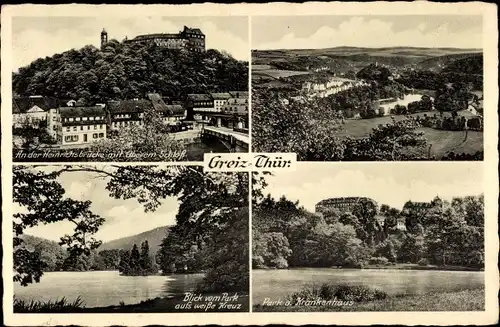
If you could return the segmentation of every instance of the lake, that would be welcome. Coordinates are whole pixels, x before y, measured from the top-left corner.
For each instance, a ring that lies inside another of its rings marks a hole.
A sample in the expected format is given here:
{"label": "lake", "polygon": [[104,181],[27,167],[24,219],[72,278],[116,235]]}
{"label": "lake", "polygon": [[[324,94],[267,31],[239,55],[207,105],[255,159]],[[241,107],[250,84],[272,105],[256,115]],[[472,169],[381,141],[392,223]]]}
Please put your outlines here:
{"label": "lake", "polygon": [[86,307],[99,307],[117,305],[122,301],[126,304],[135,304],[147,299],[177,295],[194,289],[199,281],[203,278],[203,274],[185,274],[166,276],[120,276],[118,271],[92,271],[90,272],[52,272],[44,273],[40,282],[23,287],[16,283],[14,289],[15,297],[26,301],[35,300],[47,301],[60,299],[65,296],[70,302],[80,296]]}
{"label": "lake", "polygon": [[349,269],[312,268],[293,268],[295,269],[271,270],[252,270],[252,298],[253,304],[260,304],[267,297],[273,300],[283,299],[294,292],[309,284],[326,282],[332,283],[370,286],[384,291],[390,295],[401,294],[423,294],[438,291],[454,291],[465,289],[480,288],[484,287],[484,272],[456,271],[404,270]]}

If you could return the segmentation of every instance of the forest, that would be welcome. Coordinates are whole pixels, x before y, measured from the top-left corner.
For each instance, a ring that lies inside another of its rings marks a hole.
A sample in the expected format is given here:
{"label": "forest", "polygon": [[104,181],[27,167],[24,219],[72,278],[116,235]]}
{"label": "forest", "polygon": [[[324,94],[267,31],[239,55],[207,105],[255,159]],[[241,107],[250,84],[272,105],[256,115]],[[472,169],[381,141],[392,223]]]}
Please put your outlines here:
{"label": "forest", "polygon": [[[269,196],[257,196],[253,211],[253,268],[319,267],[339,267],[362,268],[368,265],[390,265],[398,263],[409,263],[421,265],[458,266],[473,269],[484,269],[484,195],[454,198],[450,203],[435,197],[432,207],[424,210],[417,206],[408,205],[401,210],[384,205],[379,207],[368,201],[362,202],[350,212],[340,212],[335,209],[321,215],[306,211],[298,202],[291,201],[285,197],[276,200]],[[406,221],[406,230],[395,229],[396,220],[403,216]],[[375,217],[380,215],[385,216],[383,224]]]}
{"label": "forest", "polygon": [[48,57],[39,59],[13,73],[13,94],[23,96],[37,95],[52,96],[62,99],[75,99],[85,106],[97,103],[105,103],[111,100],[141,98],[150,92],[159,93],[163,96],[182,101],[190,93],[223,92],[231,90],[248,90],[248,63],[234,59],[228,54],[211,49],[203,53],[199,53],[186,50],[174,50],[152,45],[128,43],[122,43],[115,40],[111,40],[101,49],[88,45],[80,49],[74,49]]}

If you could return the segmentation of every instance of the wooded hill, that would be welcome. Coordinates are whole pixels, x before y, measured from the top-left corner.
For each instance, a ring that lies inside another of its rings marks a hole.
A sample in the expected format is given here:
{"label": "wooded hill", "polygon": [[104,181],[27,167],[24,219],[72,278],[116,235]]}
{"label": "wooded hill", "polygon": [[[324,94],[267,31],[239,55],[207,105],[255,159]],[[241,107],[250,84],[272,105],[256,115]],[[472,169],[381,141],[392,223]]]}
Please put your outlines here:
{"label": "wooded hill", "polygon": [[139,234],[121,238],[104,243],[98,248],[99,251],[104,250],[118,249],[129,250],[136,244],[139,245],[146,241],[148,241],[151,253],[156,253],[159,247],[163,240],[167,235],[168,231],[170,230],[171,226],[163,226]]}
{"label": "wooded hill", "polygon": [[88,45],[80,49],[74,49],[48,57],[35,60],[30,65],[20,68],[18,72],[13,73],[13,93],[21,96],[40,95],[79,100],[86,104],[104,103],[110,100],[139,98],[143,98],[146,93],[155,92],[176,100],[182,100],[190,93],[223,92],[231,90],[248,90],[248,62],[238,61],[228,54],[214,50],[198,53],[187,50],[176,50],[159,47],[153,44],[149,45],[129,43],[121,43],[113,39],[101,49]]}

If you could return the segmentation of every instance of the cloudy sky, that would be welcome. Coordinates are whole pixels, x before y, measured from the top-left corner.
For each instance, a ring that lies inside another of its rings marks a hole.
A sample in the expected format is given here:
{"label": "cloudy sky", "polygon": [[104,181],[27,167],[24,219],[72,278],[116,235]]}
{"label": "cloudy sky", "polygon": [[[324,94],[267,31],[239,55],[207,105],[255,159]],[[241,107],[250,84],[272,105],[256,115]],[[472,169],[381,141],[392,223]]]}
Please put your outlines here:
{"label": "cloudy sky", "polygon": [[[174,225],[179,204],[176,198],[168,198],[164,200],[162,205],[154,212],[145,213],[143,207],[135,199],[125,200],[118,200],[110,197],[109,192],[104,189],[107,183],[107,178],[103,178],[94,173],[78,172],[62,173],[59,181],[66,191],[66,196],[76,200],[88,200],[92,201],[91,210],[106,219],[106,221],[95,236],[96,238],[105,242],[111,240],[133,235],[137,234],[162,226]],[[34,235],[56,241],[59,241],[61,236],[73,233],[74,224],[70,222],[59,222],[46,225],[42,225],[26,230],[26,234]],[[14,211],[19,207],[14,204]]]}
{"label": "cloudy sky", "polygon": [[403,163],[342,163],[338,164],[324,163],[297,163],[297,170],[284,173],[276,173],[271,177],[266,178],[269,184],[264,193],[270,193],[275,199],[283,195],[292,200],[296,200],[307,209],[313,212],[315,204],[324,199],[334,197],[362,196],[372,198],[380,204],[387,204],[400,210],[407,200],[418,201],[430,201],[437,195],[443,199],[450,200],[456,196],[478,195],[483,193],[482,163]]}
{"label": "cloudy sky", "polygon": [[109,17],[16,17],[12,18],[13,67],[14,71],[40,57],[50,56],[74,48],[78,49],[89,44],[100,47],[100,34],[103,28],[107,30],[109,39],[115,38],[121,42],[126,35],[129,39],[141,34],[156,33],[176,33],[183,29],[183,25],[200,28],[206,36],[206,47],[226,51],[238,60],[248,60],[249,56],[248,31],[248,21],[247,17],[229,16],[223,17],[143,17],[125,18],[119,17],[115,18]]}
{"label": "cloudy sky", "polygon": [[420,15],[378,16],[296,16],[252,17],[252,49],[311,49],[341,46],[376,47],[403,46],[430,47],[482,48],[482,16],[455,15],[451,16],[431,15],[424,16]]}

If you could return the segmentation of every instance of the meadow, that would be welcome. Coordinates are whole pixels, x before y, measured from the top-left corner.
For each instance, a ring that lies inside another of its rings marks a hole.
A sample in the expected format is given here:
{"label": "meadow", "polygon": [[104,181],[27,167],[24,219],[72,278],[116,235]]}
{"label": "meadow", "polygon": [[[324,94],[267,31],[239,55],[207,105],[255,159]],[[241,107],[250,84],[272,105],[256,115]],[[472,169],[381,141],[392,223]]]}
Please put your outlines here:
{"label": "meadow", "polygon": [[[483,132],[479,131],[468,131],[467,135],[465,131],[449,131],[441,130],[425,127],[418,128],[425,133],[428,143],[432,145],[431,150],[431,154],[437,157],[441,157],[452,151],[456,153],[474,153],[478,151],[483,151]],[[360,138],[369,135],[372,130],[379,125],[391,123],[392,117],[388,116],[366,119],[347,119],[339,132],[335,133],[339,136],[350,136],[356,138]],[[405,119],[405,115],[395,115],[394,118],[396,121]],[[410,115],[423,117],[424,113],[419,113]],[[433,115],[433,112],[428,112],[427,115]]]}

